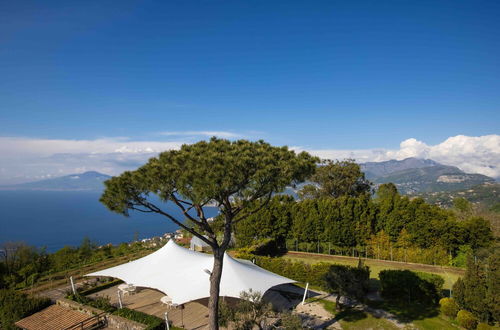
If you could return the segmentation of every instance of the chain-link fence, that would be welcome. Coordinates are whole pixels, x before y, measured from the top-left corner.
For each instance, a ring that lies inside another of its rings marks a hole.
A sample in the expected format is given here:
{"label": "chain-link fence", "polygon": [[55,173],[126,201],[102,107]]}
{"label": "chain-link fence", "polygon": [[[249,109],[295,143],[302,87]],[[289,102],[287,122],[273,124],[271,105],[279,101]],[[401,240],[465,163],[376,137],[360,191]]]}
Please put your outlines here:
{"label": "chain-link fence", "polygon": [[329,242],[323,242],[319,241],[313,242],[301,242],[297,240],[291,239],[286,241],[286,247],[288,251],[292,251],[312,253],[325,254],[329,255],[366,258],[392,261],[405,262],[420,263],[438,265],[448,265],[451,257],[447,251],[439,247],[435,247],[427,249],[423,249],[414,247],[406,248],[398,247],[393,244],[385,245],[372,245],[349,247],[339,246]]}

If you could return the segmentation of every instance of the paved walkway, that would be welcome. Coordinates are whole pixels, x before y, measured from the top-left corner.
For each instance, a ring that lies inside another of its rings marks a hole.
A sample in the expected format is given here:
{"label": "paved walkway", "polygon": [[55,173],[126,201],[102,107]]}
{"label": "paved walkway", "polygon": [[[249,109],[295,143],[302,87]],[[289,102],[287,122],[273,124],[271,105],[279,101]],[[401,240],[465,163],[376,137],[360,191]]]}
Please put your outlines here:
{"label": "paved walkway", "polygon": [[[122,299],[122,305],[127,308],[153,315],[163,319],[165,318],[165,313],[168,313],[168,319],[172,321],[173,325],[187,329],[208,329],[208,299],[202,299],[184,304],[182,308],[170,309],[159,300],[166,295],[159,291],[145,288],[140,288],[137,293],[125,295]],[[88,296],[91,298],[102,297],[109,297],[111,304],[119,306],[118,295],[118,288],[115,286],[95,293]]]}
{"label": "paved walkway", "polygon": [[[70,284],[69,284],[55,288],[50,289],[37,293],[37,295],[51,299],[52,302],[55,302],[56,300],[61,298],[65,298],[69,292],[71,292],[72,289]],[[75,283],[75,288],[79,288],[83,286],[83,281],[81,282]]]}

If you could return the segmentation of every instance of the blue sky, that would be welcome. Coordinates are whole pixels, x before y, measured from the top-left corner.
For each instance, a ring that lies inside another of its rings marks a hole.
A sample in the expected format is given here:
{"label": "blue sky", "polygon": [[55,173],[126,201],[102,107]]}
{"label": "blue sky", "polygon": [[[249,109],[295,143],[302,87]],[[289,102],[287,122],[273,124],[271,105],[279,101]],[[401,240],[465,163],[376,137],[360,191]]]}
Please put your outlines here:
{"label": "blue sky", "polygon": [[[262,138],[274,144],[296,146],[306,149],[358,150],[363,149],[398,149],[402,141],[413,138],[430,146],[437,146],[450,137],[461,135],[475,137],[498,134],[500,125],[500,2],[495,1],[82,1],[2,1],[0,8],[0,137],[39,140],[97,141],[122,138],[128,141],[190,141],[207,136],[203,133],[189,134],[184,132],[224,132],[235,137]],[[499,152],[495,141],[492,151]]]}

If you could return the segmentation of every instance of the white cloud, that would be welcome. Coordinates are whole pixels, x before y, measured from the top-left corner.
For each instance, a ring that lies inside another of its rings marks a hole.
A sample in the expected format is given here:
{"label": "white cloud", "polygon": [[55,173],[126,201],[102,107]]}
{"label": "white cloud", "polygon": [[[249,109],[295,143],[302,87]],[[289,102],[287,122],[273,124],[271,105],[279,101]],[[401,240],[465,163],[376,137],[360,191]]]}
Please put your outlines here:
{"label": "white cloud", "polygon": [[[451,137],[440,143],[435,145],[429,145],[424,142],[411,138],[401,142],[399,149],[390,150],[384,149],[335,150],[331,149],[307,150],[318,157],[329,159],[340,159],[351,158],[355,159],[359,162],[376,161],[383,161],[393,159],[399,160],[411,157],[431,159],[443,164],[457,167],[468,173],[477,173],[482,174],[496,178],[500,178],[500,135],[488,135],[476,137],[460,135]],[[294,147],[298,150],[304,150],[299,147]]]}
{"label": "white cloud", "polygon": [[178,149],[186,141],[131,141],[125,138],[109,138],[90,140],[34,139],[36,138],[0,137],[0,153],[1,157],[0,170],[0,184],[11,184],[36,180],[51,177],[83,172],[93,170],[108,174],[114,175],[139,166],[158,153],[165,150]]}
{"label": "white cloud", "polygon": [[197,137],[201,136],[210,137],[215,136],[220,138],[224,138],[228,139],[233,138],[239,138],[243,137],[242,135],[231,132],[223,131],[168,131],[164,132],[160,132],[159,134],[165,136],[182,136]]}
{"label": "white cloud", "polygon": [[[178,149],[184,143],[190,143],[189,134],[185,133],[185,137],[177,141],[132,141],[126,138],[108,138],[89,140],[40,139],[16,137],[0,137],[0,184],[10,184],[24,182],[93,170],[112,175],[118,174],[126,170],[134,169],[143,164],[150,158],[165,150]],[[392,159],[403,159],[408,157],[429,158],[444,164],[455,166],[469,173],[479,173],[500,179],[500,135],[490,135],[475,137],[459,135],[447,139],[437,145],[430,145],[412,138],[403,141],[398,149],[391,150],[385,149],[357,149],[353,150],[313,149],[297,147],[291,147],[296,150],[306,150],[322,158],[338,159],[353,158],[359,162],[374,161],[382,161]],[[207,136],[213,136],[215,132],[204,131]]]}

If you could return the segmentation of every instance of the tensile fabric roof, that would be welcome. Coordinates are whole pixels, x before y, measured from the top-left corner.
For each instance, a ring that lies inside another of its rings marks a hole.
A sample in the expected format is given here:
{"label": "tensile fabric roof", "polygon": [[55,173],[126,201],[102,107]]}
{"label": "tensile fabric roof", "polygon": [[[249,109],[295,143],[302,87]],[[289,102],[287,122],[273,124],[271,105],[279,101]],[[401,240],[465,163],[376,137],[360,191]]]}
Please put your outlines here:
{"label": "tensile fabric roof", "polygon": [[[85,275],[86,276],[105,276],[117,278],[135,286],[157,289],[170,297],[175,304],[180,304],[199,299],[209,297],[209,290],[210,286],[209,275],[212,268],[214,259],[212,255],[193,251],[179,246],[171,239],[167,244],[158,250],[142,258],[117,266]],[[220,287],[220,296],[234,297],[239,298],[242,291],[257,291],[263,294],[272,287],[277,285],[297,282],[263,269],[249,262],[234,259],[226,253],[224,256],[222,277]]]}

